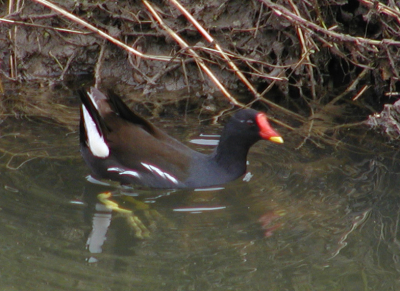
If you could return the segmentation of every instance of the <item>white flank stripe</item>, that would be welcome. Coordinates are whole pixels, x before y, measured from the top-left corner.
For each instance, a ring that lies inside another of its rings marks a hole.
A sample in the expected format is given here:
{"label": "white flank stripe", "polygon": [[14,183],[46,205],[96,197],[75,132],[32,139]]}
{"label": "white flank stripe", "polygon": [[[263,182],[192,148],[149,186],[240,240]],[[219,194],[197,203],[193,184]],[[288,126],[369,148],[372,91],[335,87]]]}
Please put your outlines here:
{"label": "white flank stripe", "polygon": [[164,173],[165,177],[174,183],[174,184],[178,184],[178,182],[176,178],[175,178],[171,175],[165,172]]}
{"label": "white flank stripe", "polygon": [[140,174],[138,172],[131,170],[124,170],[123,168],[115,167],[111,167],[107,169],[107,171],[112,172],[118,172],[120,176],[121,175],[128,175],[133,176],[139,178],[140,178]]}
{"label": "white flank stripe", "polygon": [[146,168],[152,172],[153,172],[153,169],[152,171],[151,166],[142,162],[141,164]]}
{"label": "white flank stripe", "polygon": [[124,171],[124,169],[117,167],[111,167],[107,169],[107,171],[112,172],[117,172],[119,173]]}
{"label": "white flank stripe", "polygon": [[140,177],[139,173],[138,173],[134,171],[124,171],[118,174],[121,175],[128,175],[133,176],[139,178],[140,178]]}
{"label": "white flank stripe", "polygon": [[84,125],[86,130],[87,136],[87,144],[90,150],[94,156],[101,158],[107,158],[109,155],[109,149],[105,141],[103,136],[101,136],[98,130],[94,121],[84,105],[82,105],[83,114],[84,118]]}
{"label": "white flank stripe", "polygon": [[156,167],[152,165],[147,164],[142,162],[141,164],[146,168],[153,173],[155,173],[159,175],[159,176],[172,182],[175,184],[178,184],[178,180],[174,177],[168,173],[163,171]]}

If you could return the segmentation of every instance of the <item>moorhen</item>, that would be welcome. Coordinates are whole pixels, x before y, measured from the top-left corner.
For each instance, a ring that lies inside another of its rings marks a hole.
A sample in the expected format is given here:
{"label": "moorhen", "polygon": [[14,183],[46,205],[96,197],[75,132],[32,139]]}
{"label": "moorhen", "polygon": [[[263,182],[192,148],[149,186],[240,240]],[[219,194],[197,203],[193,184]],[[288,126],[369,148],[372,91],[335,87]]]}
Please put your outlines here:
{"label": "moorhen", "polygon": [[97,178],[116,180],[124,184],[136,184],[156,188],[197,188],[220,185],[233,180],[243,175],[246,170],[247,154],[251,146],[259,140],[264,139],[277,143],[283,143],[283,139],[271,127],[265,114],[254,110],[248,109],[237,111],[224,127],[218,146],[211,154],[204,154],[193,150],[165,133],[146,120],[130,110],[120,97],[111,92],[107,96],[95,88],[91,88],[89,92],[80,91],[80,97],[82,101],[80,129],[80,140],[82,156]]}

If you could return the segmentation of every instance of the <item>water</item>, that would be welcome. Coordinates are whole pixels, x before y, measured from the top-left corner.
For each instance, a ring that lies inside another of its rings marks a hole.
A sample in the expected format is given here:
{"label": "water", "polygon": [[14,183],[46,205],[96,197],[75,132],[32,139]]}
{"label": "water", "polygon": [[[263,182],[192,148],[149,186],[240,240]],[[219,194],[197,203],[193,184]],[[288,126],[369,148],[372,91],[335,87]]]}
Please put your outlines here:
{"label": "water", "polygon": [[[79,155],[77,133],[68,131],[48,122],[7,119],[2,125],[0,172],[0,290],[297,290],[399,290],[400,246],[398,231],[400,198],[398,194],[399,178],[395,149],[376,149],[375,153],[363,154],[355,149],[351,151],[317,150],[310,145],[295,151],[291,135],[285,136],[284,146],[260,141],[250,152],[248,182],[240,180],[230,183],[221,189],[165,191],[161,190],[126,189],[97,185],[87,182],[85,178],[89,172]],[[110,190],[114,193],[110,199],[127,211],[123,213],[111,212],[98,201],[97,194]],[[189,124],[180,134],[185,137],[197,125]],[[131,224],[134,218],[139,219],[143,226]],[[209,128],[208,134],[215,134],[216,130]]]}

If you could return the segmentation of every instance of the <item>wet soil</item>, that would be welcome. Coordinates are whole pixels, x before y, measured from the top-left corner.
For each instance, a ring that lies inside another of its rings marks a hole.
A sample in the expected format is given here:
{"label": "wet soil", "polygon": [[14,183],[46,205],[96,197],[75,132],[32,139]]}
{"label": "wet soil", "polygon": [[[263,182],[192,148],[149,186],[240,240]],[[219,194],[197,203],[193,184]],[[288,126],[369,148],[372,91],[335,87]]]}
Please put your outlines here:
{"label": "wet soil", "polygon": [[[156,21],[156,15],[141,2],[121,1],[54,1],[57,6],[144,54],[140,56],[115,45],[97,33],[89,30],[71,18],[45,6],[41,0],[34,1],[2,3],[0,26],[1,91],[3,95],[0,109],[4,116],[46,116],[68,126],[76,124],[76,116],[70,114],[76,103],[71,90],[96,83],[103,88],[112,89],[157,115],[168,109],[168,104],[181,109],[218,114],[222,110],[230,108],[229,101],[203,72],[188,50],[193,49],[238,103],[255,105],[272,113],[287,129],[299,128],[302,138],[315,137],[324,139],[333,132],[367,120],[368,116],[381,111],[384,105],[393,103],[397,99],[400,56],[400,46],[397,20],[400,16],[394,3],[373,5],[368,1],[325,1],[312,3],[308,1],[244,1],[237,0],[179,1],[214,39],[253,86],[254,92],[240,80],[228,62],[215,48],[174,5],[172,1],[150,3],[165,24]],[[45,94],[38,99],[28,97],[26,87],[35,90],[46,87],[56,90],[67,89],[68,93],[47,99]],[[184,48],[175,41],[170,30],[179,35],[188,46]],[[149,55],[167,57],[168,61],[149,59]],[[380,119],[384,133],[389,125]],[[261,96],[254,96],[256,90]]]}

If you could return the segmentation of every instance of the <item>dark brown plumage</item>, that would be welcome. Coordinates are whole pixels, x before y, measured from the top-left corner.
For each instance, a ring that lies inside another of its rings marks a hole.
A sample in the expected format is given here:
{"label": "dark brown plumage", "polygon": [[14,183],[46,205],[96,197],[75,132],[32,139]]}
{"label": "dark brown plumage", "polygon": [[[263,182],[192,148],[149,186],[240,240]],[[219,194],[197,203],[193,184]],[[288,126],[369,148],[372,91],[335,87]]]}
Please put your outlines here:
{"label": "dark brown plumage", "polygon": [[91,169],[96,177],[114,180],[126,184],[137,184],[157,188],[194,188],[220,185],[238,178],[245,173],[247,153],[251,146],[260,139],[265,139],[279,143],[283,142],[282,138],[271,128],[264,113],[249,109],[237,111],[226,125],[222,133],[219,144],[212,154],[206,155],[193,150],[165,133],[146,120],[130,110],[117,95],[110,93],[106,96],[95,88],[91,88],[89,92],[80,91],[80,95],[82,102],[80,132],[81,153],[85,161]]}

